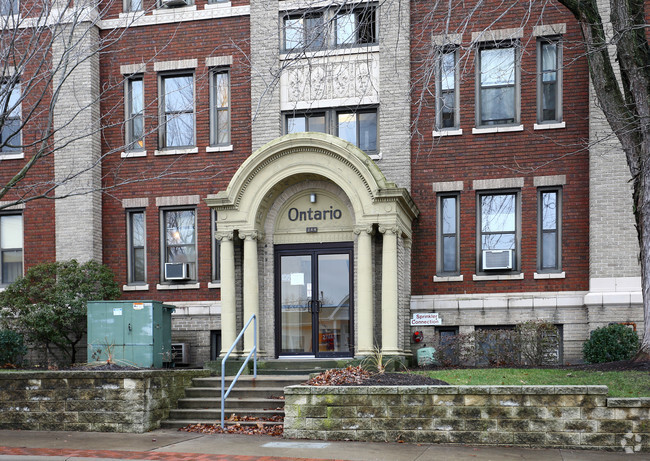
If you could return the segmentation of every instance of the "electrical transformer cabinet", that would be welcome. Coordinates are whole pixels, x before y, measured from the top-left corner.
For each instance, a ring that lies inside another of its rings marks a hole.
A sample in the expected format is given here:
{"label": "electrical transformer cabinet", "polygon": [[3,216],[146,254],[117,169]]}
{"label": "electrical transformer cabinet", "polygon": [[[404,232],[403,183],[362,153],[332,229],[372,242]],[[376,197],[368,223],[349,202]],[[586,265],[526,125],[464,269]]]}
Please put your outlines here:
{"label": "electrical transformer cabinet", "polygon": [[87,354],[88,362],[104,361],[108,360],[119,365],[160,368],[165,364],[172,363],[171,342],[171,314],[175,307],[158,301],[92,301],[87,303],[88,331],[88,350]]}

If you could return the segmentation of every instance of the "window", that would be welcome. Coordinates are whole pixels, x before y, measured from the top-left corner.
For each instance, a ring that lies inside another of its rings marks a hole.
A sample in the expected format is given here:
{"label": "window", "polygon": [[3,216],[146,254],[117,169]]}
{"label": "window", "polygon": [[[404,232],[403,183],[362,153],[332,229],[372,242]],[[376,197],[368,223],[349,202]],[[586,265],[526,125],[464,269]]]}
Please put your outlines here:
{"label": "window", "polygon": [[326,32],[324,17],[323,13],[316,13],[312,14],[303,14],[299,16],[288,16],[284,18],[284,51],[313,50],[318,50],[324,48],[326,41]]}
{"label": "window", "polygon": [[211,117],[212,121],[211,138],[211,145],[230,145],[230,91],[229,72],[226,70],[214,70],[211,75],[211,88],[212,92],[211,96],[212,106]]}
{"label": "window", "polygon": [[19,0],[0,0],[0,16],[4,16],[15,15],[19,13]]}
{"label": "window", "polygon": [[141,11],[143,8],[143,4],[142,0],[125,0],[124,8],[126,12],[132,12]]}
{"label": "window", "polygon": [[0,256],[1,262],[0,266],[1,276],[1,284],[6,285],[10,284],[23,274],[23,216],[19,214],[11,215],[0,215]]}
{"label": "window", "polygon": [[136,210],[127,212],[127,227],[128,253],[127,257],[128,261],[128,284],[142,284],[146,283],[146,245],[145,216],[144,210]]}
{"label": "window", "polygon": [[212,234],[213,238],[212,242],[212,281],[216,282],[220,281],[220,241],[214,237],[217,229],[217,213],[214,211],[212,211]]}
{"label": "window", "polygon": [[194,86],[193,75],[174,75],[161,78],[162,104],[163,111],[161,125],[161,145],[166,148],[185,147],[194,146],[195,129],[194,108]]}
{"label": "window", "polygon": [[560,189],[540,189],[538,195],[538,271],[543,272],[561,271],[561,241],[560,237],[561,221],[561,198]]}
{"label": "window", "polygon": [[518,54],[516,47],[511,46],[507,47],[479,49],[478,93],[477,117],[479,126],[501,125],[519,123],[519,94],[518,87],[519,83]]}
{"label": "window", "polygon": [[448,50],[440,53],[437,65],[437,71],[436,88],[437,94],[436,117],[436,125],[438,129],[458,128],[459,124],[459,97],[457,83],[457,50]]}
{"label": "window", "polygon": [[457,193],[452,195],[439,195],[438,200],[438,223],[437,227],[438,231],[437,246],[437,270],[438,274],[459,274],[459,197]]}
{"label": "window", "polygon": [[163,252],[164,258],[163,262],[173,264],[185,265],[187,279],[196,280],[197,274],[196,268],[197,262],[196,233],[196,214],[195,209],[175,209],[173,210],[163,210],[163,225],[164,245]]}
{"label": "window", "polygon": [[5,83],[0,86],[0,113],[8,115],[1,127],[0,134],[0,151],[5,152],[22,152],[21,129],[21,88],[19,83]]}
{"label": "window", "polygon": [[507,193],[479,194],[479,243],[478,266],[481,271],[492,270],[517,270],[519,213],[518,208],[518,192]]}
{"label": "window", "polygon": [[126,136],[127,150],[140,150],[144,149],[144,99],[143,80],[141,76],[138,76],[127,79],[127,113]]}
{"label": "window", "polygon": [[355,9],[341,12],[335,16],[335,40],[336,46],[350,46],[376,43],[376,28],[375,13],[376,7],[366,5]]}
{"label": "window", "polygon": [[561,71],[561,51],[560,40],[545,38],[537,41],[537,64],[538,68],[537,85],[537,115],[538,123],[559,122],[562,120],[562,110]]}
{"label": "window", "polygon": [[285,114],[285,133],[294,133],[307,131],[328,133],[338,136],[363,150],[370,155],[377,153],[377,108],[356,110],[330,109],[323,112],[310,112]]}
{"label": "window", "polygon": [[314,113],[312,114],[306,114],[298,115],[294,114],[286,116],[286,133],[310,132],[319,132],[326,133],[326,117],[325,113]]}
{"label": "window", "polygon": [[341,138],[353,144],[367,153],[372,153],[377,151],[377,110],[371,110],[369,111],[343,111],[337,112],[337,135]]}

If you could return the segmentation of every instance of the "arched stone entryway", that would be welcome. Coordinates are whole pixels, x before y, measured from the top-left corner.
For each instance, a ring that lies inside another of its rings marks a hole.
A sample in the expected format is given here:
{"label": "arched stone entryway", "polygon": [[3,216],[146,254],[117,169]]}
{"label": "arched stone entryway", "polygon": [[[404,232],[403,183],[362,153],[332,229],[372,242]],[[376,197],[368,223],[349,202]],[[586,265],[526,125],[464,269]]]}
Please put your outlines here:
{"label": "arched stone entryway", "polygon": [[[243,319],[263,310],[267,318],[272,315],[273,293],[269,276],[270,267],[261,267],[268,259],[263,256],[275,245],[296,242],[316,244],[354,240],[356,325],[355,355],[369,354],[377,341],[373,332],[376,297],[381,305],[381,342],[383,353],[402,354],[407,346],[405,321],[410,291],[410,252],[411,224],[418,211],[408,192],[387,180],[378,167],[364,152],[337,137],[319,133],[300,133],[287,135],[272,141],[255,152],[241,166],[231,180],[227,189],[207,198],[208,205],[217,211],[217,238],[221,240],[221,327],[224,349],[228,348],[237,335],[237,288],[234,241],[237,235],[243,242]],[[316,221],[320,226],[311,227],[301,222],[300,203],[306,203],[311,194],[320,194],[324,201],[324,208],[304,211],[306,220],[319,217]],[[383,233],[380,255],[382,264],[373,264],[373,232]],[[261,321],[260,331],[268,336],[274,322]],[[244,337],[244,353],[252,348],[252,333]],[[287,220],[299,223],[306,231],[292,231]],[[375,278],[375,267],[380,267],[381,274]],[[381,280],[381,286],[373,286],[375,280]]]}

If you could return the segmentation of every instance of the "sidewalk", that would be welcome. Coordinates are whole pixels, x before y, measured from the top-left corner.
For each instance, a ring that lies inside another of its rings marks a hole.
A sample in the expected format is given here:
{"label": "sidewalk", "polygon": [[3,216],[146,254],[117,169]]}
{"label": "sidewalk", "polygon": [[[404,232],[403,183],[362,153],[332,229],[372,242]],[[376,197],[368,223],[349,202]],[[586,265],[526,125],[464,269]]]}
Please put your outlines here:
{"label": "sidewalk", "polygon": [[291,440],[262,436],[226,435],[206,435],[168,430],[159,430],[143,434],[127,434],[84,432],[68,432],[16,431],[0,430],[0,461],[78,461],[96,459],[111,460],[208,461],[221,460],[244,461],[281,459],[288,460],[374,460],[409,461],[440,460],[450,461],[525,460],[554,461],[602,461],[626,459],[635,460],[650,460],[650,453],[627,455],[623,453],[551,449],[534,449],[479,447],[461,447],[441,445],[317,441],[311,440]]}

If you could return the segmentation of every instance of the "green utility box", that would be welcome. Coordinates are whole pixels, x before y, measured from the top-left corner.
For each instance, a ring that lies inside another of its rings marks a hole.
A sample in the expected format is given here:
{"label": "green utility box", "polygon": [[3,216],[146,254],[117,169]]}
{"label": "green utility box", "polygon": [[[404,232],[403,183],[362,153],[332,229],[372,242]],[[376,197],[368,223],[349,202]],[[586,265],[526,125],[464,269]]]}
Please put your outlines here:
{"label": "green utility box", "polygon": [[418,366],[422,367],[423,366],[432,365],[436,363],[434,356],[435,348],[431,347],[425,347],[418,349],[416,353],[417,361]]}
{"label": "green utility box", "polygon": [[88,362],[100,361],[111,360],[115,364],[159,368],[172,362],[171,345],[171,314],[175,307],[158,301],[91,301],[87,303],[88,331],[88,347],[87,358]]}

